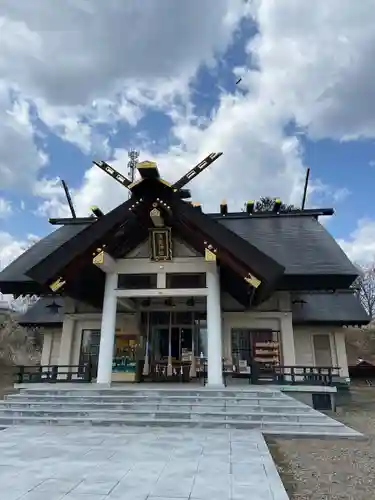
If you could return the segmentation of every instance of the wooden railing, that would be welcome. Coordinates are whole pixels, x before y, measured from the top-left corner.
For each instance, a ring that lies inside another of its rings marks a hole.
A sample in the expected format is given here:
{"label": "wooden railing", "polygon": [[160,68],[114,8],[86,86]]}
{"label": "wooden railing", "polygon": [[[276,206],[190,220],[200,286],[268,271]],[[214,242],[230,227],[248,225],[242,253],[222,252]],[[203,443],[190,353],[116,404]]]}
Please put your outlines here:
{"label": "wooden railing", "polygon": [[340,367],[323,367],[319,366],[315,367],[297,366],[276,366],[273,370],[273,382],[275,383],[297,385],[309,385],[332,386],[334,381],[334,377],[339,377],[340,373]]}
{"label": "wooden railing", "polygon": [[61,366],[54,365],[42,366],[19,366],[16,372],[16,383],[65,383],[63,382],[73,383],[92,382],[92,368],[90,363],[88,363],[83,366],[73,366],[69,365]]}
{"label": "wooden railing", "polygon": [[[223,361],[222,369],[224,386],[227,386],[228,379],[240,376],[248,379],[249,383],[258,384],[302,385],[333,386],[336,378],[340,375],[340,367],[324,367],[318,366],[314,367],[308,366],[294,366],[280,365],[265,367],[256,363],[251,366],[249,372],[241,373],[229,369],[227,364]],[[201,365],[200,378],[205,386],[207,382],[207,359]]]}

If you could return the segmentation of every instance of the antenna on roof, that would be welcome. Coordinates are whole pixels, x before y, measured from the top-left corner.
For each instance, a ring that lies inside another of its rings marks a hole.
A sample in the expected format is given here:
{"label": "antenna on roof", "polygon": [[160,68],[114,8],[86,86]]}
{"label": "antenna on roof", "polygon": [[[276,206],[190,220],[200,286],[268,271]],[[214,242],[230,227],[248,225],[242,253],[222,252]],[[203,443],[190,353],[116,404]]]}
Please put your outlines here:
{"label": "antenna on roof", "polygon": [[128,153],[129,160],[128,165],[129,170],[128,172],[131,182],[134,182],[135,172],[136,167],[137,165],[140,152],[135,150],[130,150]]}
{"label": "antenna on roof", "polygon": [[302,201],[301,209],[304,210],[306,202],[307,192],[308,185],[310,172],[310,168],[307,168],[306,176],[305,181],[303,196]]}
{"label": "antenna on roof", "polygon": [[[128,174],[130,178],[131,183],[133,183],[135,178],[135,170],[137,166],[139,156],[140,152],[133,149],[131,149],[128,153],[129,160],[128,165]],[[131,196],[131,192],[129,191],[128,197],[130,198]]]}
{"label": "antenna on roof", "polygon": [[73,204],[68,187],[65,181],[63,180],[61,180],[62,185],[64,190],[69,207],[71,212],[72,218],[76,219],[76,213]]}

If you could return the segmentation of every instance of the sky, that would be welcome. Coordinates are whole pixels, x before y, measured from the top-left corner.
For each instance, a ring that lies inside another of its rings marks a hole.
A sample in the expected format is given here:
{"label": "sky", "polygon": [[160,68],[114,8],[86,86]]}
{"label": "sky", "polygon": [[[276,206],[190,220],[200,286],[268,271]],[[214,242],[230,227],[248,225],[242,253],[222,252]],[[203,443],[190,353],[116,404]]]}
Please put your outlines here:
{"label": "sky", "polygon": [[190,184],[194,199],[202,204],[204,211],[218,211],[221,199],[226,199],[230,210],[239,211],[246,200],[269,196],[300,206],[307,166],[311,169],[307,207],[334,207],[336,214],[322,222],[354,262],[369,263],[375,259],[375,212],[372,197],[375,180],[375,0],[315,0],[311,3],[298,0],[192,0],[188,2],[169,0],[60,0],[58,10],[50,0],[0,0],[0,268],[5,267],[29,245],[56,228],[48,223],[48,218],[70,215],[60,180],[68,182],[77,213],[87,217],[93,204],[108,212],[127,198],[127,191],[91,163],[93,159],[105,160],[126,175],[129,149],[140,150],[140,160],[156,160],[163,177],[173,182],[211,152],[221,151],[225,154]]}

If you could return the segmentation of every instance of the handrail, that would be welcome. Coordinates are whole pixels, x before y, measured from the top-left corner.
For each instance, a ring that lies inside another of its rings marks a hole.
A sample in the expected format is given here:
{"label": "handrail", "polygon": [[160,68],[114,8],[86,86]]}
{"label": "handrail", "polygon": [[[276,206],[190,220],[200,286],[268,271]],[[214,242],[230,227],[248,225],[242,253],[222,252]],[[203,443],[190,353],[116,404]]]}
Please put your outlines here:
{"label": "handrail", "polygon": [[62,383],[67,382],[71,383],[80,382],[92,382],[92,366],[90,362],[83,365],[33,365],[25,366],[27,365],[18,366],[18,369],[15,374],[16,376],[16,383]]}
{"label": "handrail", "polygon": [[[336,366],[317,366],[295,365],[271,365],[263,367],[261,364],[254,362],[251,365],[248,372],[243,373],[230,370],[223,359],[222,364],[223,381],[225,386],[227,385],[227,380],[231,375],[236,376],[240,376],[248,378],[249,382],[254,384],[261,383],[291,385],[309,385],[334,386],[334,377],[339,377],[340,373],[340,367]],[[203,384],[206,385],[207,381],[207,359],[203,358]]]}

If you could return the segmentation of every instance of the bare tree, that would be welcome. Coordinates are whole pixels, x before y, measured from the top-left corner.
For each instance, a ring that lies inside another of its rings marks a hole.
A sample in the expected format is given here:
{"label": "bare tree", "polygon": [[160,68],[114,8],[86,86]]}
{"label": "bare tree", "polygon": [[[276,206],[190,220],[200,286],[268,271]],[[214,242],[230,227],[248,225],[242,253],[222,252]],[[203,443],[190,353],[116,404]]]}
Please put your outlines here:
{"label": "bare tree", "polygon": [[[8,301],[10,309],[20,313],[24,313],[31,307],[39,300],[39,296],[35,295],[23,295],[16,298],[13,296],[8,297]],[[24,253],[38,242],[41,238],[35,235],[29,235],[25,244],[22,248],[22,252]],[[1,293],[0,298],[1,300]]]}
{"label": "bare tree", "polygon": [[[272,211],[273,208],[275,203],[275,199],[268,196],[264,197],[261,197],[255,204],[255,211],[259,212]],[[280,211],[283,212],[287,212],[292,210],[296,208],[295,206],[282,203],[281,203],[280,207]]]}
{"label": "bare tree", "polygon": [[355,288],[363,306],[371,318],[375,318],[375,263],[368,266],[363,266],[357,265],[360,271],[360,275],[353,284],[353,288]]}
{"label": "bare tree", "polygon": [[22,364],[29,364],[34,360],[38,360],[40,356],[32,336],[28,335],[26,330],[18,324],[16,320],[10,316],[0,323],[0,363],[7,365]]}

